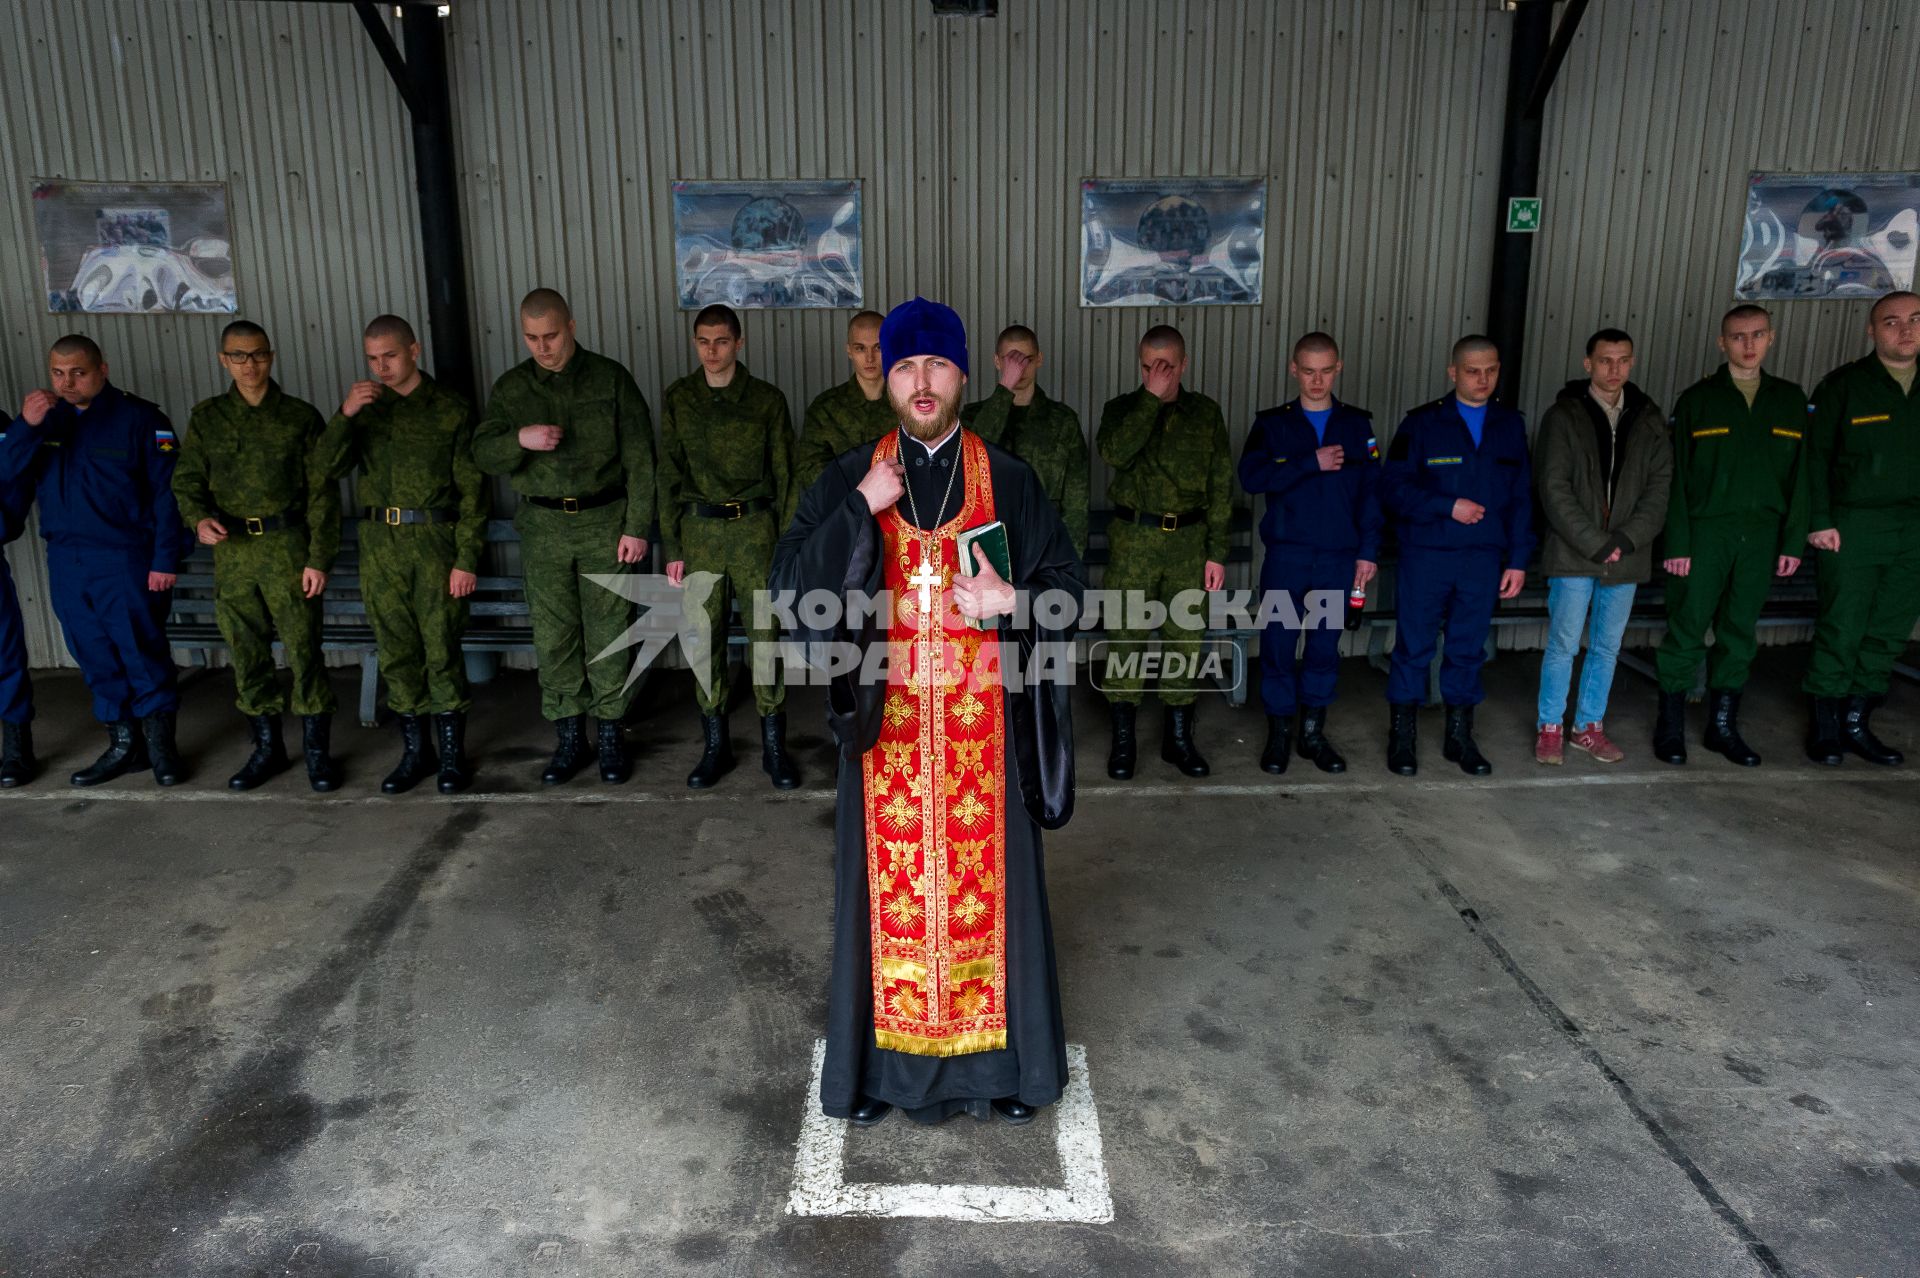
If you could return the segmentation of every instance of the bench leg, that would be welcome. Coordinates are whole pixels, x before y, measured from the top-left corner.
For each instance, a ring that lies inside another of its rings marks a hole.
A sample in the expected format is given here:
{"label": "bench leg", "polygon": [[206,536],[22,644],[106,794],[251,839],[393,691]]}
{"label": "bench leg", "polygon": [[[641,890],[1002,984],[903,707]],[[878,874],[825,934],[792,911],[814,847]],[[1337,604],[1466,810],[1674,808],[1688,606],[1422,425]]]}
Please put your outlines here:
{"label": "bench leg", "polygon": [[378,653],[377,649],[364,654],[362,665],[359,707],[360,721],[364,727],[372,728],[378,726],[378,697],[379,675]]}

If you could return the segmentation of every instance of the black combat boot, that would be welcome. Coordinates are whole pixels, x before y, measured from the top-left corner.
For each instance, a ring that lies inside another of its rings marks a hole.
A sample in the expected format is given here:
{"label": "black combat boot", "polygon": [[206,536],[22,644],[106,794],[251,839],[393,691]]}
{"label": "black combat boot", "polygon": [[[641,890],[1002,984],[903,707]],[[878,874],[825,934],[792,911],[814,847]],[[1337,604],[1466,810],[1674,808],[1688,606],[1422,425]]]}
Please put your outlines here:
{"label": "black combat boot", "polygon": [[70,775],[70,784],[77,787],[88,787],[101,784],[146,766],[147,760],[144,739],[136,732],[134,721],[122,720],[106,724],[109,735],[109,746],[91,766]]}
{"label": "black combat boot", "polygon": [[1292,719],[1288,716],[1267,715],[1267,740],[1260,758],[1260,767],[1265,772],[1276,775],[1284,774],[1287,768],[1292,748]]}
{"label": "black combat boot", "polygon": [[251,790],[291,766],[283,742],[280,715],[251,715],[249,722],[253,751],[239,772],[229,779],[229,788],[238,791]]}
{"label": "black combat boot", "polygon": [[303,753],[311,788],[317,792],[330,792],[339,788],[341,781],[340,772],[330,753],[331,714],[303,715]]}
{"label": "black combat boot", "polygon": [[585,731],[585,716],[568,716],[555,721],[557,740],[556,749],[541,779],[544,785],[558,785],[566,783],[584,766],[589,757]]}
{"label": "black combat boot", "polygon": [[0,723],[0,788],[10,789],[29,784],[37,769],[30,723]]}
{"label": "black combat boot", "polygon": [[1111,724],[1111,742],[1107,770],[1109,777],[1118,780],[1130,780],[1134,775],[1137,759],[1137,748],[1135,728],[1137,706],[1131,703],[1111,702],[1110,706]]}
{"label": "black combat boot", "polygon": [[597,754],[600,779],[606,784],[623,784],[630,778],[631,764],[626,752],[620,721],[611,719],[598,719],[597,724]]}
{"label": "black combat boot", "polygon": [[438,745],[438,764],[437,789],[440,794],[452,794],[467,788],[473,781],[474,769],[465,752],[464,744],[466,716],[462,711],[438,712],[433,716]]}
{"label": "black combat boot", "polygon": [[1846,703],[1844,698],[1813,697],[1811,709],[1811,727],[1806,743],[1806,754],[1811,761],[1827,766],[1841,766],[1847,745],[1843,725]]}
{"label": "black combat boot", "polygon": [[1198,751],[1194,739],[1195,706],[1191,705],[1166,707],[1163,721],[1162,758],[1177,767],[1184,775],[1197,778],[1210,775],[1210,766]]}
{"label": "black combat boot", "polygon": [[1391,704],[1387,764],[1390,771],[1400,776],[1414,776],[1417,772],[1417,706],[1412,704]]}
{"label": "black combat boot", "polygon": [[157,784],[164,787],[175,785],[185,777],[176,744],[175,731],[175,712],[159,712],[142,720],[142,730],[153,775]]}
{"label": "black combat boot", "polygon": [[1872,733],[1869,724],[1872,711],[1885,702],[1884,696],[1871,696],[1855,693],[1846,700],[1842,729],[1845,747],[1873,763],[1884,766],[1898,766],[1904,762],[1904,753],[1885,744]]}
{"label": "black combat boot", "polygon": [[763,753],[762,766],[771,778],[775,789],[788,790],[798,787],[801,778],[797,766],[786,752],[785,743],[786,716],[783,711],[762,717]]}
{"label": "black combat boot", "polygon": [[424,717],[418,714],[404,714],[397,716],[403,749],[397,765],[383,780],[380,787],[383,794],[394,795],[405,793],[436,772],[439,765],[432,745],[427,739]]}
{"label": "black combat boot", "polygon": [[1325,726],[1328,712],[1326,707],[1308,707],[1302,719],[1301,732],[1298,747],[1300,755],[1313,763],[1319,771],[1331,774],[1343,773],[1347,766],[1343,756],[1336,750],[1325,735]]}
{"label": "black combat boot", "polygon": [[710,788],[735,767],[735,758],[732,752],[727,720],[724,715],[702,715],[703,755],[686,779],[689,788],[702,789]]}
{"label": "black combat boot", "polygon": [[[1683,765],[1687,762],[1685,727],[1686,691],[1662,691],[1658,695],[1658,710],[1652,745],[1655,757],[1666,764]],[[1706,745],[1714,749],[1710,727]]]}
{"label": "black combat boot", "polygon": [[1703,741],[1705,747],[1721,754],[1733,763],[1746,767],[1758,767],[1762,758],[1742,739],[1738,724],[1738,714],[1741,694],[1738,690],[1726,689],[1710,690],[1710,711],[1708,725]]}
{"label": "black combat boot", "polygon": [[1457,763],[1463,772],[1473,776],[1485,776],[1491,773],[1492,767],[1480,751],[1473,737],[1474,707],[1469,705],[1446,707],[1445,736],[1443,742],[1443,757]]}

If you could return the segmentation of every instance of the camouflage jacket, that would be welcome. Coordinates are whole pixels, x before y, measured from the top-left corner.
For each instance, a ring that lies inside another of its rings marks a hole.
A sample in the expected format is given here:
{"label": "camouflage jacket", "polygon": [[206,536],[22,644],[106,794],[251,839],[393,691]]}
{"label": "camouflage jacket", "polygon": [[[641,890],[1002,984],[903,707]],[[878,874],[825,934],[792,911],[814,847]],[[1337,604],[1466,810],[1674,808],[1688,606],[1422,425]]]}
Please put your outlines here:
{"label": "camouflage jacket", "polygon": [[669,384],[663,398],[657,491],[663,552],[668,562],[682,558],[680,528],[688,502],[720,503],[765,498],[771,501],[776,521],[784,516],[791,502],[793,432],[786,399],[776,387],[752,376],[742,363],[726,387],[710,388],[702,370]]}
{"label": "camouflage jacket", "polygon": [[1164,404],[1143,387],[1109,401],[1103,409],[1097,440],[1098,452],[1113,470],[1108,486],[1109,500],[1149,515],[1204,510],[1207,522],[1207,559],[1224,564],[1228,554],[1232,508],[1233,467],[1222,411],[1212,398],[1182,388],[1173,402]]}
{"label": "camouflage jacket", "polygon": [[[650,410],[628,370],[619,363],[580,347],[564,370],[549,372],[530,359],[504,373],[494,384],[482,419],[475,429],[473,450],[476,463],[486,473],[507,476],[518,494],[545,497],[587,497],[618,486],[627,496],[622,533],[641,538],[649,536],[654,514],[654,439]],[[538,424],[557,425],[565,432],[557,449],[547,452],[522,449],[517,434],[522,427]]]}
{"label": "camouflage jacket", "polygon": [[1031,403],[1022,411],[1014,405],[1011,391],[999,386],[988,399],[968,406],[962,411],[962,422],[985,439],[1014,453],[1034,469],[1045,492],[1067,526],[1076,551],[1084,556],[1087,548],[1090,480],[1089,455],[1080,420],[1071,407],[1050,398],[1036,385]]}
{"label": "camouflage jacket", "polygon": [[[326,422],[311,404],[286,394],[276,382],[271,382],[260,405],[249,405],[237,388],[202,401],[192,409],[171,485],[184,523],[192,529],[204,518],[229,519],[282,516],[306,526],[308,539],[307,567],[330,572],[340,544],[341,514],[338,484],[330,475],[319,449]],[[228,527],[229,535],[244,535],[242,528]]]}
{"label": "camouflage jacket", "polygon": [[897,418],[884,392],[878,399],[868,401],[856,378],[851,379],[820,394],[808,406],[794,451],[794,484],[783,524],[790,523],[800,495],[810,488],[834,458],[856,446],[873,443],[897,426]]}
{"label": "camouflage jacket", "polygon": [[473,459],[473,415],[465,399],[423,374],[420,384],[407,396],[383,387],[377,398],[350,418],[338,412],[329,420],[318,451],[330,477],[337,480],[359,468],[355,492],[358,505],[375,508],[456,509],[459,517],[454,527],[456,569],[478,572],[490,502],[487,483]]}

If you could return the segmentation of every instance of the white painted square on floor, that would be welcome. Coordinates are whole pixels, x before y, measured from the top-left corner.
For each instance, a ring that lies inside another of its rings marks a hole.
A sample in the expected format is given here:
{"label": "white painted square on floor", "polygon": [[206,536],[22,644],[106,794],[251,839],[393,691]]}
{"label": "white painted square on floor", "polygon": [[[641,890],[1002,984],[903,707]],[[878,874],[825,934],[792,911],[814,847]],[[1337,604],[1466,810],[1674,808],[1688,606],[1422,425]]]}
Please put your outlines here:
{"label": "white painted square on floor", "polygon": [[1069,1080],[1054,1115],[1063,1183],[1059,1188],[1003,1185],[845,1183],[844,1168],[848,1123],[824,1115],[819,1098],[826,1042],[817,1040],[788,1212],[806,1216],[921,1217],[1004,1223],[1050,1221],[1107,1223],[1114,1217],[1097,1115],[1090,1087],[1085,1046],[1067,1045]]}

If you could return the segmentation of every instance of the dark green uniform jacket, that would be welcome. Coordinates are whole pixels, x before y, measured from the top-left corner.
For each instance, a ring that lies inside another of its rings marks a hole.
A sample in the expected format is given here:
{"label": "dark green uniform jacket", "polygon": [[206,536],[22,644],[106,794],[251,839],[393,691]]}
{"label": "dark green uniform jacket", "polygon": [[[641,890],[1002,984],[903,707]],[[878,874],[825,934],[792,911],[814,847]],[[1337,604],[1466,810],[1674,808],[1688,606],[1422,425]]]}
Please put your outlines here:
{"label": "dark green uniform jacket", "polygon": [[663,398],[658,483],[659,515],[664,557],[669,562],[685,558],[681,530],[689,501],[719,505],[729,502],[769,501],[776,518],[783,518],[791,504],[793,429],[785,396],[774,386],[752,376],[742,363],[726,387],[711,388],[700,370],[669,385]]}
{"label": "dark green uniform jacket", "polygon": [[[306,529],[306,567],[329,573],[340,545],[341,513],[337,484],[330,476],[318,449],[326,422],[312,405],[285,393],[273,381],[259,406],[249,405],[236,387],[194,406],[171,483],[184,522],[190,529],[207,517],[228,521],[277,516]],[[244,536],[244,527],[228,526],[230,536]]]}
{"label": "dark green uniform jacket", "polygon": [[1182,388],[1173,401],[1164,404],[1143,387],[1109,401],[1103,408],[1097,439],[1098,452],[1112,469],[1107,492],[1112,504],[1129,506],[1144,514],[1181,514],[1200,510],[1206,519],[1204,545],[1206,560],[1225,563],[1229,548],[1234,461],[1230,454],[1224,418],[1218,404],[1210,397]]}
{"label": "dark green uniform jacket", "polygon": [[1048,497],[1065,522],[1076,552],[1085,555],[1089,529],[1089,453],[1080,420],[1072,408],[1049,397],[1036,385],[1031,403],[1023,408],[1014,405],[1012,392],[1001,386],[986,400],[965,407],[961,421],[983,438],[1014,453],[1034,469]]}
{"label": "dark green uniform jacket", "polygon": [[1808,419],[1806,395],[1798,384],[1763,373],[1751,407],[1723,363],[1718,371],[1683,391],[1671,417],[1674,472],[1665,536],[1665,555],[1670,558],[1692,558],[1697,523],[1733,517],[1768,516],[1780,526],[1776,554],[1804,558],[1807,510],[1802,463]]}

